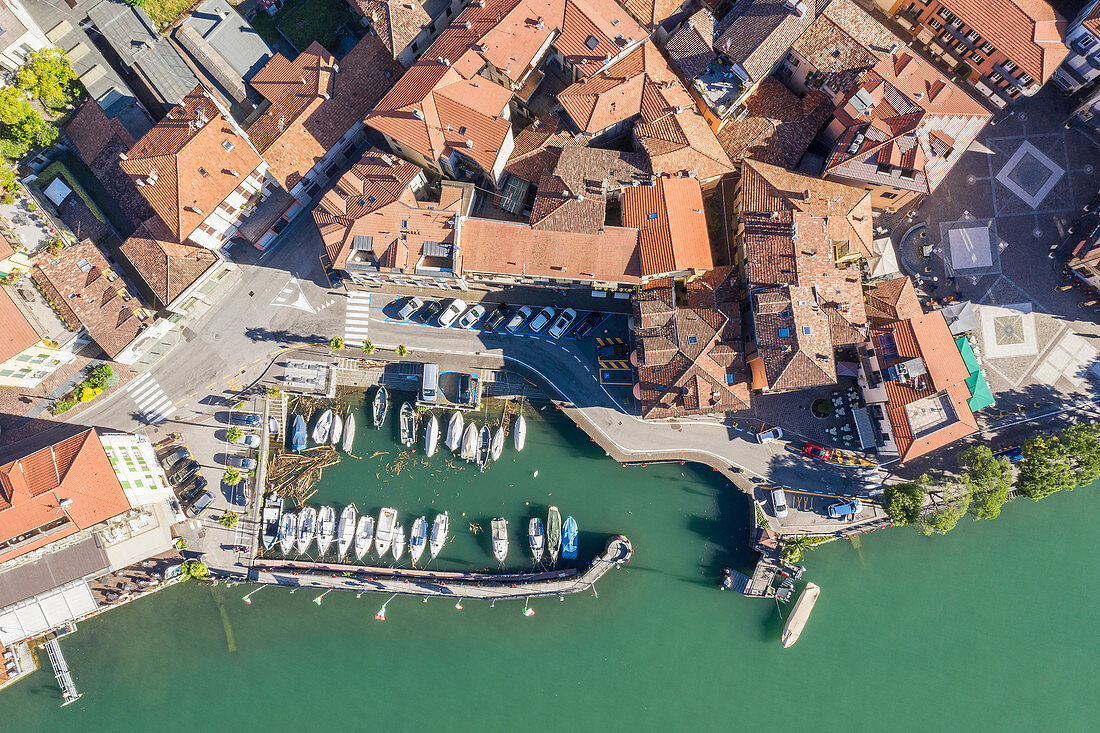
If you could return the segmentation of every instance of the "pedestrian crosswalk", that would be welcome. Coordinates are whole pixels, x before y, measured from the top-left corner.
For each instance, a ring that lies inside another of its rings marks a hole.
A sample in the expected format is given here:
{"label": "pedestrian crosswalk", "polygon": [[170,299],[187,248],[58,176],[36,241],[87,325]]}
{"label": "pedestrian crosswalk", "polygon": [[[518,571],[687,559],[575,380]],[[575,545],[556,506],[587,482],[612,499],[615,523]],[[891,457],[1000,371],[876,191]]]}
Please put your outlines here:
{"label": "pedestrian crosswalk", "polygon": [[176,408],[155,379],[147,372],[137,378],[126,387],[126,391],[134,401],[148,424],[156,424],[166,419],[175,412]]}
{"label": "pedestrian crosswalk", "polygon": [[371,293],[350,292],[347,304],[344,341],[348,347],[360,347],[368,337],[369,314],[371,305]]}

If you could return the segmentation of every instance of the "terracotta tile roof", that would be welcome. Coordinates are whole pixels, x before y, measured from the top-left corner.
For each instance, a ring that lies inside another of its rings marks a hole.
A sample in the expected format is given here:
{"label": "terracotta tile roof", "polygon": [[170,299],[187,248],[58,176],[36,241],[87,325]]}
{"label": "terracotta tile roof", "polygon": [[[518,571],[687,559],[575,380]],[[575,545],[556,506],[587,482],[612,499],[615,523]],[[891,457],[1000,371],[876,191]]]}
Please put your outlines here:
{"label": "terracotta tile roof", "polygon": [[743,118],[728,121],[717,134],[718,141],[729,158],[736,162],[751,158],[787,168],[796,168],[819,130],[832,115],[833,107],[824,94],[815,90],[809,92],[801,100],[781,82],[768,76],[746,100],[748,112]]}
{"label": "terracotta tile roof", "polygon": [[638,283],[641,279],[638,252],[638,231],[630,228],[607,227],[598,233],[591,234],[535,229],[526,224],[469,217],[461,223],[460,230],[463,270],[467,272],[506,274],[530,277],[563,278],[618,283]]}
{"label": "terracotta tile roof", "polygon": [[135,144],[133,138],[117,120],[108,119],[99,104],[93,98],[86,98],[65,126],[65,132],[76,148],[81,159],[86,162],[94,161],[113,138],[118,137],[127,143],[127,149]]}
{"label": "terracotta tile roof", "polygon": [[822,13],[792,45],[792,49],[802,55],[817,72],[824,75],[823,81],[842,95],[847,93],[867,71],[874,67],[877,62],[906,44],[865,11],[850,0],[832,0]]}
{"label": "terracotta tile roof", "polygon": [[4,362],[19,354],[26,349],[39,343],[42,338],[15,304],[6,288],[0,287],[0,319],[5,325],[0,331],[0,362]]}
{"label": "terracotta tile roof", "polygon": [[133,178],[147,181],[139,189],[175,241],[183,241],[243,181],[263,162],[249,142],[222,114],[218,106],[201,89],[197,87],[154,128],[134,144],[119,167]]}
{"label": "terracotta tile roof", "polygon": [[349,4],[370,22],[370,26],[388,51],[391,59],[396,59],[418,35],[423,27],[431,23],[431,17],[418,0],[349,0]]}
{"label": "terracotta tile roof", "polygon": [[866,292],[866,308],[869,322],[872,327],[882,327],[899,320],[903,320],[920,316],[924,312],[912,282],[907,275],[895,278],[881,281],[868,288]]}
{"label": "terracotta tile roof", "polygon": [[[130,505],[94,429],[89,429],[58,443],[16,460],[0,466],[0,542],[7,541],[68,517],[68,523],[37,540],[32,540],[0,553],[0,562],[14,558],[95,525],[131,509]],[[58,502],[70,500],[63,509]]]}
{"label": "terracotta tile roof", "polygon": [[1070,52],[1064,43],[1066,23],[1062,16],[1043,0],[940,0],[940,4],[958,16],[967,24],[1011,59],[1025,72],[1042,84],[1049,78]]}
{"label": "terracotta tile roof", "polygon": [[633,17],[645,28],[651,29],[656,27],[676,13],[683,4],[683,0],[622,0],[622,4]]}
{"label": "terracotta tile roof", "polygon": [[633,298],[635,338],[638,356],[638,387],[643,418],[655,419],[694,414],[743,411],[750,407],[750,399],[741,338],[740,306],[736,271],[730,267],[718,267],[688,282],[682,300],[678,303],[674,284],[669,278],[648,283]]}
{"label": "terracotta tile roof", "polygon": [[74,331],[83,327],[108,357],[112,359],[130,345],[138,334],[152,319],[136,297],[128,291],[124,281],[115,274],[98,248],[88,240],[63,249],[56,257],[47,253],[39,256],[32,272],[33,279],[53,303],[59,314]]}
{"label": "terracotta tile roof", "polygon": [[625,189],[622,198],[622,220],[624,226],[639,229],[641,270],[643,277],[685,271],[703,272],[715,268],[709,239],[700,186],[697,179],[658,177],[653,185],[644,184]]}
{"label": "terracotta tile roof", "polygon": [[670,60],[682,73],[686,79],[693,79],[703,73],[718,56],[713,47],[716,22],[713,14],[708,8],[702,8],[694,13],[685,24],[669,37],[666,43],[665,50]]}
{"label": "terracotta tile roof", "polygon": [[829,321],[824,312],[815,305],[813,288],[782,285],[754,290],[750,298],[754,323],[754,336],[757,353],[753,360],[763,367],[754,369],[752,387],[781,391],[807,388],[836,383],[836,370]]}
{"label": "terracotta tile roof", "polygon": [[14,254],[15,250],[6,236],[0,231],[0,261],[5,260]]}
{"label": "terracotta tile roof", "polygon": [[121,250],[162,305],[166,307],[218,262],[218,257],[207,248],[172,242],[155,234],[158,228],[154,220],[145,224],[121,245]]}
{"label": "terracotta tile roof", "polygon": [[782,0],[739,0],[720,23],[712,46],[745,70],[751,82],[758,82],[769,74],[790,48],[792,43],[806,30],[830,0],[804,0],[801,13],[785,4]]}
{"label": "terracotta tile roof", "polygon": [[1082,20],[1082,25],[1089,30],[1095,35],[1100,36],[1100,4],[1096,4],[1091,10]]}
{"label": "terracotta tile roof", "polygon": [[270,106],[247,127],[249,138],[266,160],[272,175],[289,191],[340,140],[345,133],[359,122],[400,76],[404,68],[388,55],[377,38],[367,34],[337,65],[335,58],[316,41],[291,62],[277,54],[249,82],[270,101]]}
{"label": "terracotta tile roof", "polygon": [[563,147],[567,145],[580,146],[586,145],[591,136],[575,131],[562,114],[552,113],[537,119],[515,137],[513,150],[504,170],[512,175],[532,183],[537,183],[544,174],[552,173],[557,165]]}
{"label": "terracotta tile roof", "polygon": [[530,222],[534,228],[595,234],[605,225],[607,197],[650,176],[649,162],[643,155],[568,144],[561,149],[552,172],[544,174],[539,180],[537,193],[532,206]]}
{"label": "terracotta tile roof", "polygon": [[802,211],[827,220],[828,238],[834,242],[848,241],[850,250],[868,258],[873,254],[873,234],[871,197],[870,192],[835,182],[801,174],[753,160],[745,160],[743,164],[739,205],[742,211],[763,214],[775,211]]}

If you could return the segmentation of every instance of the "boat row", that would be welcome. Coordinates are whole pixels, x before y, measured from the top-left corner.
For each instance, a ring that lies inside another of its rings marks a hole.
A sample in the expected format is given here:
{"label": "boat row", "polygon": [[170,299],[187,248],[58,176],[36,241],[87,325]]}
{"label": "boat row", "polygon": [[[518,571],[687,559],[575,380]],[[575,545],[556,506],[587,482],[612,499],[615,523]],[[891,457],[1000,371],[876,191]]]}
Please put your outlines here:
{"label": "boat row", "polygon": [[[545,555],[555,565],[560,554],[563,559],[573,559],[577,558],[578,527],[574,518],[570,516],[562,523],[559,509],[555,506],[549,507],[546,523],[539,517],[531,518],[528,523],[528,545],[534,563],[541,563]],[[491,523],[491,539],[493,552],[498,562],[503,563],[508,555],[508,522],[502,518],[494,518]]]}
{"label": "boat row", "polygon": [[[353,445],[356,425],[354,415],[349,414],[345,420],[330,409],[326,409],[320,416],[314,426],[311,436],[316,445],[339,445],[345,453],[350,453]],[[306,448],[306,424],[304,418],[300,415],[295,415],[292,425],[291,436],[291,450],[300,451]]]}
{"label": "boat row", "polygon": [[[488,423],[480,427],[473,421],[466,425],[463,413],[455,410],[449,420],[444,444],[451,452],[467,462],[476,462],[484,471],[491,461],[496,462],[502,455],[505,439],[505,435],[503,425],[498,426],[494,432]],[[524,416],[518,415],[513,426],[513,440],[516,451],[522,451],[525,445],[526,433],[526,422]],[[435,442],[438,438],[438,425],[429,425],[426,435],[426,448],[429,456],[435,452]],[[435,422],[434,414],[430,421]]]}

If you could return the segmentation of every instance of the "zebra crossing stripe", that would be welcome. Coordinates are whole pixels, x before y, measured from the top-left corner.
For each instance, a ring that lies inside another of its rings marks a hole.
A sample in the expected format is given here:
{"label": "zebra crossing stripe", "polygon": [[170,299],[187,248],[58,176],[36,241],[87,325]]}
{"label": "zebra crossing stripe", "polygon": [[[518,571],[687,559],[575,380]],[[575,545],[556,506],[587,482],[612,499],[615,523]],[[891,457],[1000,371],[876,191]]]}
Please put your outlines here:
{"label": "zebra crossing stripe", "polygon": [[174,413],[177,409],[151,374],[147,373],[132,382],[126,389],[148,424],[156,424],[166,419]]}
{"label": "zebra crossing stripe", "polygon": [[369,331],[369,316],[371,305],[371,295],[352,294],[346,306],[345,325],[345,342],[349,345],[361,345],[367,339]]}

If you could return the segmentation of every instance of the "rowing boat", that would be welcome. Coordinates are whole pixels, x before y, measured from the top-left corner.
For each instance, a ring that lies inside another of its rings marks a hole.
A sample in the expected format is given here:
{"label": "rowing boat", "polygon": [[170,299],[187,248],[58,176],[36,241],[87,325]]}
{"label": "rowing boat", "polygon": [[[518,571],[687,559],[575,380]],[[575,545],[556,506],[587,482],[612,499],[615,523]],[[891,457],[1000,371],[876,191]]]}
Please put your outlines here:
{"label": "rowing boat", "polygon": [[402,403],[399,412],[400,441],[405,447],[410,447],[415,443],[416,427],[416,417],[415,412],[407,401]]}
{"label": "rowing boat", "polygon": [[377,389],[373,399],[372,412],[372,418],[373,424],[376,429],[380,429],[384,422],[388,404],[388,393],[385,387],[380,385]]}
{"label": "rowing boat", "polygon": [[339,444],[344,429],[343,421],[339,414],[334,414],[330,437],[331,444],[335,446]]}
{"label": "rowing boat", "polygon": [[344,429],[344,433],[342,441],[342,448],[345,453],[350,454],[353,446],[355,431],[355,424],[356,426],[354,415],[349,414]]}
{"label": "rowing boat", "polygon": [[484,425],[479,433],[476,457],[476,461],[482,471],[485,471],[488,465],[490,456],[492,437],[491,431],[488,425]]}
{"label": "rowing boat", "polygon": [[513,429],[514,446],[517,452],[522,452],[525,445],[526,431],[526,419],[520,414],[516,419]]}
{"label": "rowing boat", "polygon": [[490,451],[490,457],[493,462],[497,461],[501,456],[505,437],[503,427],[498,427],[493,436]]}

